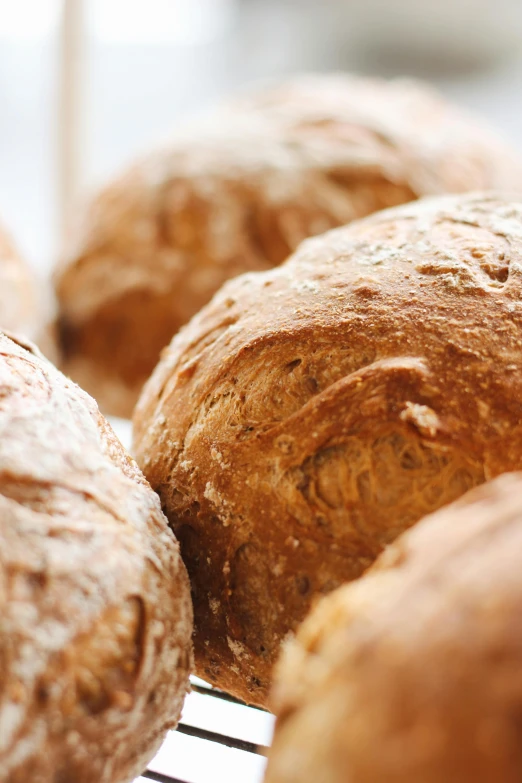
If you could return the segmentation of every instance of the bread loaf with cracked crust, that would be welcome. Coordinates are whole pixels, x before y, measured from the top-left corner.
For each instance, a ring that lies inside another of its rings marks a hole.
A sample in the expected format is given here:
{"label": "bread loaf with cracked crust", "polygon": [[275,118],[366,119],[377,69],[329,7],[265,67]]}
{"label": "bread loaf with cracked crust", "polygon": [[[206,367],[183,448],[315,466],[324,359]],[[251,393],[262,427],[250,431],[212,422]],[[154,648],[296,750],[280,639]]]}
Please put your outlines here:
{"label": "bread loaf with cracked crust", "polygon": [[473,119],[451,106],[425,85],[400,80],[389,82],[338,75],[302,77],[238,100],[181,133],[166,147],[136,163],[105,189],[90,204],[73,232],[55,281],[61,312],[61,336],[65,357],[64,370],[98,400],[105,412],[129,416],[140,390],[175,332],[197,312],[226,280],[244,272],[266,269],[281,264],[303,239],[384,208],[429,195],[493,188],[521,188],[522,167],[515,153]]}
{"label": "bread loaf with cracked crust", "polygon": [[169,729],[177,723],[187,688],[192,659],[191,643],[192,613],[188,580],[177,543],[161,511],[157,498],[100,413],[94,401],[48,363],[30,344],[0,334],[0,779],[4,783],[124,783],[141,773]]}
{"label": "bread loaf with cracked crust", "polygon": [[427,518],[403,535],[383,554],[366,576],[323,599],[286,648],[277,669],[272,702],[278,717],[265,783],[448,783],[518,783],[522,778],[522,680],[521,676],[522,642],[520,619],[522,611],[522,584],[520,562],[522,547],[522,474],[503,476],[468,493],[460,500]]}
{"label": "bread loaf with cracked crust", "polygon": [[315,597],[361,575],[388,543],[419,519],[496,474],[522,468],[522,203],[480,195],[427,199],[375,215],[305,242],[283,266],[269,272],[246,275],[229,282],[172,342],[144,390],[134,415],[134,449],[138,463],[153,486],[178,538],[191,580],[194,600],[196,670],[200,676],[250,702],[265,706],[271,671],[283,639],[306,615]]}

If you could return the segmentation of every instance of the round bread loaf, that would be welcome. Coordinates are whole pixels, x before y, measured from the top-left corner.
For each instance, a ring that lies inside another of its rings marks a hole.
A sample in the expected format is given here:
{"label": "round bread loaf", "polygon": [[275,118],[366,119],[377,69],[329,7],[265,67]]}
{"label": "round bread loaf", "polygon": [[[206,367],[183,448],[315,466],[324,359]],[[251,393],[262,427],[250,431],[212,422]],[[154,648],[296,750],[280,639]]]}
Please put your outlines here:
{"label": "round bread loaf", "polygon": [[448,783],[518,783],[522,778],[522,635],[519,622],[522,611],[522,577],[519,558],[522,550],[522,474],[512,474],[470,492],[458,502],[425,519],[391,545],[365,577],[323,599],[286,648],[278,667],[273,699],[278,719],[265,783]]}
{"label": "round bread loaf", "polygon": [[28,268],[15,248],[10,238],[0,225],[0,328],[16,331],[31,339],[36,339],[42,325],[41,321],[35,282]]}
{"label": "round bread loaf", "polygon": [[128,457],[91,398],[53,368],[32,346],[0,334],[0,779],[5,783],[122,783],[138,776],[180,714],[192,661],[191,644],[192,616],[188,579],[175,540],[160,509],[159,502],[132,459]]}
{"label": "round bread loaf", "polygon": [[195,647],[197,673],[247,701],[265,705],[270,673],[284,636],[305,617],[313,598],[359,576],[398,534],[424,516],[496,474],[522,467],[522,204],[478,195],[428,199],[378,214],[305,242],[287,264],[269,272],[246,275],[229,282],[172,342],[144,390],[134,416],[136,458],[156,492],[179,540],[192,584],[196,624]]}
{"label": "round bread loaf", "polygon": [[281,264],[303,239],[392,205],[404,203],[421,196],[493,188],[518,188],[522,182],[522,168],[515,154],[466,115],[462,115],[425,86],[403,81],[387,82],[328,75],[299,79],[233,103],[180,135],[170,146],[137,163],[96,197],[76,227],[55,280],[61,312],[61,334],[66,372],[97,398],[105,411],[122,416],[130,415],[139,392],[175,331],[206,303],[223,282],[245,271],[262,270]]}

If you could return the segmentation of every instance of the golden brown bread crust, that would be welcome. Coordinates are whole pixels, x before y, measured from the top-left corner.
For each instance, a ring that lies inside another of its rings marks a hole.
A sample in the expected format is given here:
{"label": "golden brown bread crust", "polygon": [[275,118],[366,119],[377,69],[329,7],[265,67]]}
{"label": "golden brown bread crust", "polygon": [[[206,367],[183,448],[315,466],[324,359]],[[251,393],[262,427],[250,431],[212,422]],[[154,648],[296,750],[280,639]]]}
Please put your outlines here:
{"label": "golden brown bread crust", "polygon": [[385,82],[338,75],[303,77],[235,102],[175,139],[170,146],[140,161],[96,197],[76,229],[56,277],[66,372],[97,398],[105,411],[129,416],[140,389],[158,360],[159,353],[179,328],[206,303],[223,282],[243,272],[267,269],[283,262],[304,238],[382,209],[429,194],[455,193],[477,189],[520,187],[522,168],[515,154],[473,120],[455,110],[425,86],[403,81]]}
{"label": "golden brown bread crust", "polygon": [[192,663],[191,643],[192,615],[188,581],[177,544],[165,521],[158,501],[132,459],[128,457],[92,399],[52,367],[30,344],[0,335],[0,779],[5,783],[118,783],[131,780],[141,772],[169,729],[178,721]]}
{"label": "golden brown bread crust", "polygon": [[522,584],[520,562],[522,547],[522,473],[502,477],[468,493],[462,500],[431,515],[399,538],[379,559],[368,575],[325,598],[306,620],[278,663],[273,700],[278,719],[265,783],[448,783],[518,783],[522,778],[522,683],[521,672],[522,650]]}
{"label": "golden brown bread crust", "polygon": [[417,520],[496,474],[522,467],[522,204],[477,195],[424,200],[378,214],[304,243],[294,256],[278,269],[231,280],[174,339],[145,388],[134,418],[134,447],[138,462],[156,491],[180,543],[191,580],[194,601],[196,672],[247,701],[265,705],[271,670],[283,638],[304,618],[314,598],[361,574],[389,542]]}

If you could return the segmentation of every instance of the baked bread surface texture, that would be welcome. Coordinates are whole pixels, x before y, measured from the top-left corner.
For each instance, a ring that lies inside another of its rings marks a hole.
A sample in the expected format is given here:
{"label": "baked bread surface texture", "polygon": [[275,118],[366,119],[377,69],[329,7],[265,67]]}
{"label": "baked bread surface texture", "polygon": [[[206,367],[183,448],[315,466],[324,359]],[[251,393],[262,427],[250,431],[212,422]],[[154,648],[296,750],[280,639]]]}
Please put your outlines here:
{"label": "baked bread surface texture", "polygon": [[191,580],[194,601],[196,670],[200,676],[250,702],[265,705],[271,672],[283,639],[305,616],[315,598],[362,574],[387,544],[424,516],[499,473],[522,468],[522,204],[480,195],[429,199],[378,214],[305,242],[286,264],[269,272],[245,275],[227,283],[212,301],[175,337],[146,386],[134,416],[134,453],[178,537]]}
{"label": "baked bread surface texture", "polygon": [[92,399],[62,375],[28,343],[0,334],[0,782],[16,783],[123,783],[140,774],[170,728],[176,725],[187,688],[192,659],[191,645],[192,613],[188,580],[175,540],[162,513],[158,501],[133,460],[128,457]]}
{"label": "baked bread surface texture", "polygon": [[237,100],[183,131],[168,145],[136,163],[97,195],[79,219],[56,274],[65,372],[96,397],[105,412],[129,417],[141,388],[173,334],[200,309],[226,280],[247,271],[264,270],[282,263],[303,239],[385,208],[427,195],[491,188],[520,189],[522,166],[515,153],[473,119],[452,107],[425,85],[400,80],[389,82],[336,75],[302,77]]}
{"label": "baked bread surface texture", "polygon": [[470,491],[464,498],[425,519],[391,545],[365,577],[338,590],[321,601],[286,648],[278,666],[272,702],[278,717],[265,783],[448,783],[518,783],[522,778],[522,674],[522,635],[521,631],[522,593],[520,554],[522,547],[522,474],[510,474]]}

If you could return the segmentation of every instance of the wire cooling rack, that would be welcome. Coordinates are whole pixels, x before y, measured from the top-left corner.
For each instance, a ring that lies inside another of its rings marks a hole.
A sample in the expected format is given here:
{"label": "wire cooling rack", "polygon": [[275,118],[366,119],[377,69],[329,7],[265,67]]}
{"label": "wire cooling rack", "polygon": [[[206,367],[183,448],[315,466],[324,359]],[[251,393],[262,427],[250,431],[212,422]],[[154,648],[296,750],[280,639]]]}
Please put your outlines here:
{"label": "wire cooling rack", "polygon": [[272,737],[274,719],[272,715],[259,709],[247,706],[196,678],[191,678],[192,691],[187,697],[180,723],[176,731],[170,732],[159,752],[142,775],[134,783],[148,783],[153,780],[162,783],[253,783],[261,783],[266,765],[266,752]]}
{"label": "wire cooling rack", "polygon": [[[266,752],[272,738],[274,718],[271,714],[255,707],[249,707],[224,693],[210,686],[198,678],[191,677],[192,692],[187,696],[180,722],[176,730],[170,732],[161,748],[146,770],[134,783],[210,783],[262,783],[266,764]],[[131,424],[125,420],[110,418],[110,422],[123,445],[129,450],[131,445]]]}

